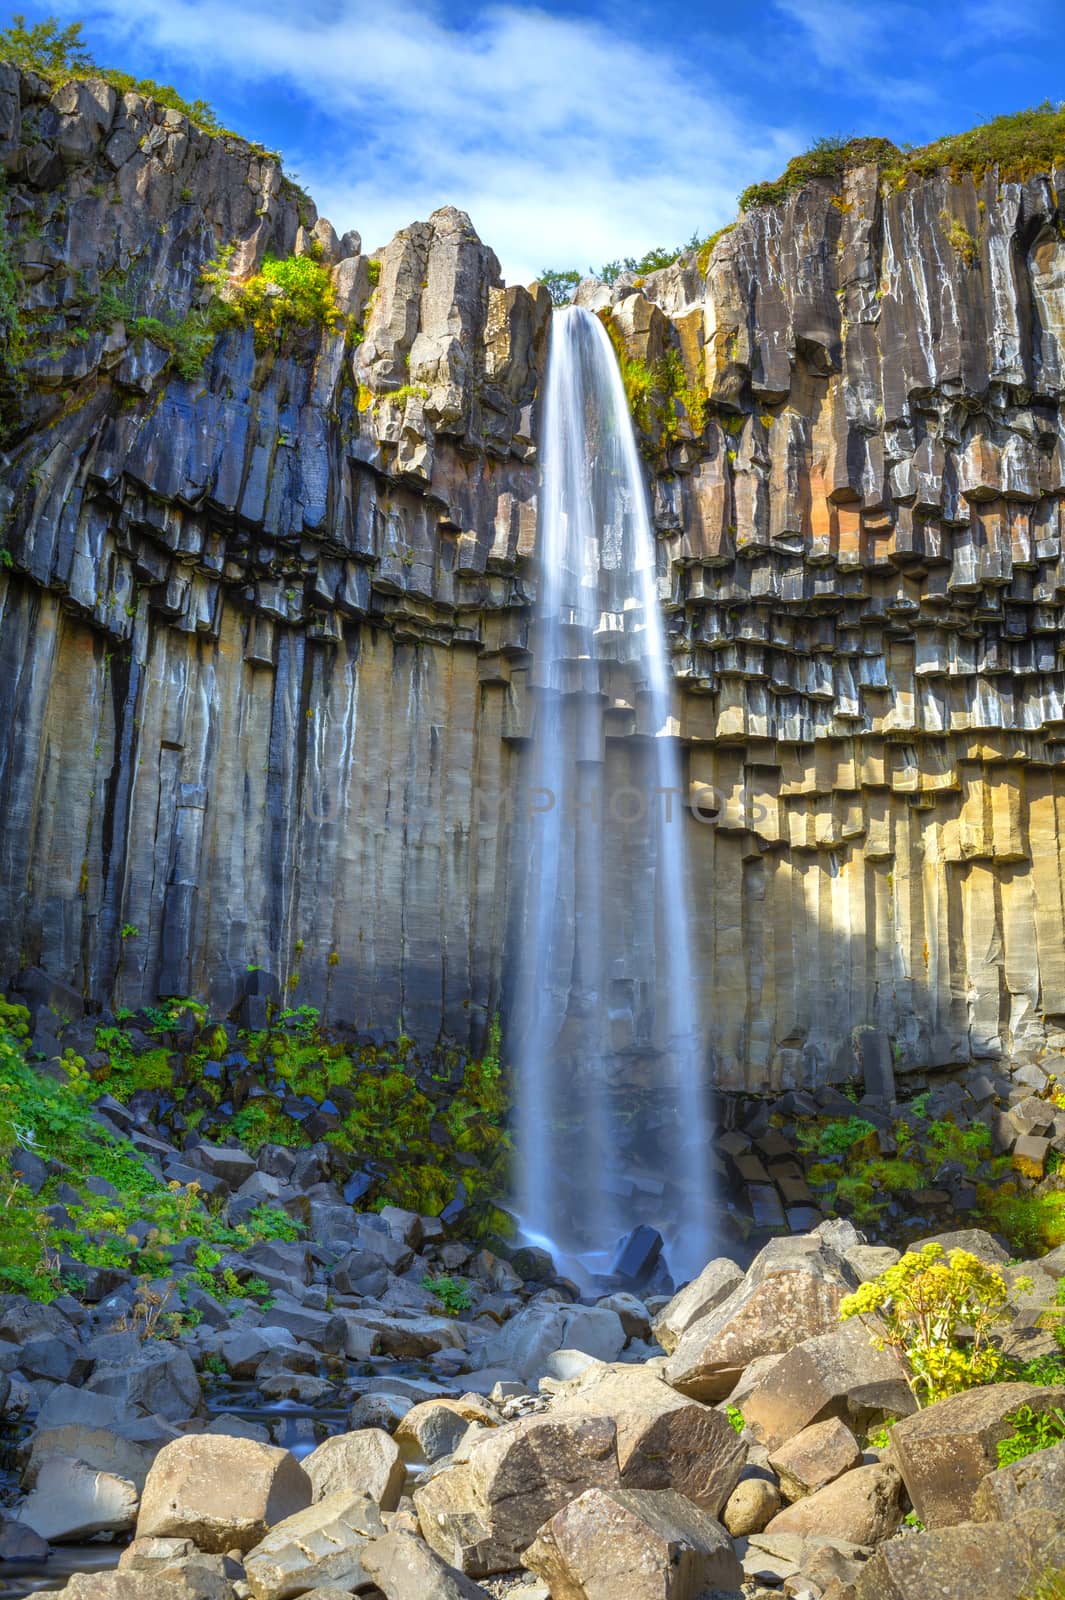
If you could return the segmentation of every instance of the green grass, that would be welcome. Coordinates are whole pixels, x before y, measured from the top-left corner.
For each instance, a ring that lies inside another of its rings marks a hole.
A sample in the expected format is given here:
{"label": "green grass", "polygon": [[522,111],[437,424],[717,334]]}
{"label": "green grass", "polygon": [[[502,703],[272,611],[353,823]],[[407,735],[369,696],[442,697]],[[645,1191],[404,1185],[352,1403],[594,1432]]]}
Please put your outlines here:
{"label": "green grass", "polygon": [[[826,180],[838,187],[846,169],[877,161],[882,181],[892,188],[902,187],[912,177],[923,178],[945,170],[955,182],[968,175],[976,181],[995,168],[1001,181],[1021,180],[1045,171],[1065,159],[1065,103],[1046,102],[1035,107],[999,116],[961,133],[944,136],[921,147],[897,146],[884,138],[820,138],[809,150],[793,158],[778,179],[749,186],[740,196],[740,211],[781,203],[793,192],[816,180]],[[972,240],[963,239],[960,223],[951,232],[958,252],[971,261]]]}

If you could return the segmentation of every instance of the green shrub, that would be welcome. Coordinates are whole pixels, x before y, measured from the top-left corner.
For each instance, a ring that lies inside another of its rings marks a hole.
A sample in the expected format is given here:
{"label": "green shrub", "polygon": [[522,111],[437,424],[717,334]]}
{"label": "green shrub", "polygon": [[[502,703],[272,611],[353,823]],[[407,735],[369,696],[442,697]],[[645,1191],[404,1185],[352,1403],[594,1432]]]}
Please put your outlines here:
{"label": "green shrub", "polygon": [[471,1309],[472,1299],[469,1287],[465,1280],[445,1275],[436,1277],[430,1275],[422,1278],[422,1287],[426,1289],[439,1300],[446,1315],[457,1316],[461,1311]]}
{"label": "green shrub", "polygon": [[[990,1338],[993,1329],[1011,1316],[1010,1290],[1001,1272],[963,1250],[952,1250],[947,1258],[938,1244],[928,1244],[921,1251],[905,1253],[900,1260],[841,1301],[841,1320],[874,1314],[885,1333],[873,1332],[872,1339],[879,1349],[887,1344],[896,1349],[909,1368],[911,1387],[919,1403],[928,1404],[966,1389],[991,1382],[1005,1373],[1010,1363]],[[1031,1286],[1019,1279],[1013,1290]]]}
{"label": "green shrub", "polygon": [[62,28],[54,15],[28,27],[24,15],[15,14],[10,28],[0,31],[0,59],[9,61],[23,71],[32,71],[54,83],[75,79],[94,78],[105,80],[120,94],[136,92],[186,116],[198,127],[213,135],[226,134],[212,108],[203,99],[187,100],[171,85],[160,84],[150,79],[138,79],[128,73],[101,67],[94,61],[82,37],[83,24],[79,21]]}
{"label": "green shrub", "polygon": [[1009,1465],[1035,1452],[1049,1448],[1065,1441],[1065,1409],[1054,1407],[1038,1413],[1029,1405],[1023,1405],[1014,1412],[1007,1415],[1004,1420],[1011,1426],[1012,1433],[996,1443],[997,1460],[1000,1467]]}
{"label": "green shrub", "polygon": [[233,247],[227,247],[202,273],[203,282],[216,293],[207,317],[216,330],[229,326],[252,327],[257,350],[264,351],[275,340],[296,329],[318,327],[333,332],[341,320],[330,270],[308,255],[281,258],[266,254],[260,272],[238,284],[227,273]]}
{"label": "green shrub", "polygon": [[873,1124],[859,1117],[850,1117],[842,1120],[837,1119],[800,1128],[797,1135],[797,1144],[800,1150],[822,1156],[846,1155],[876,1131]]}
{"label": "green shrub", "polygon": [[734,1405],[730,1404],[726,1406],[726,1416],[730,1425],[737,1434],[742,1434],[745,1427],[745,1420],[741,1410]]}

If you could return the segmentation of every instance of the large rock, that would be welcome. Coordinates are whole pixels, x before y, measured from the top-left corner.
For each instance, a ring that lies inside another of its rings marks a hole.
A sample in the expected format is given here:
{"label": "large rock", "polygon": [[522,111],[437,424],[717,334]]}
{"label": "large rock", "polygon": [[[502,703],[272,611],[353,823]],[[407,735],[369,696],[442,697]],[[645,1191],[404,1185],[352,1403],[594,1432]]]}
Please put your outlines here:
{"label": "large rock", "polygon": [[1038,1450],[1020,1460],[991,1472],[980,1482],[974,1497],[973,1521],[1006,1521],[1022,1512],[1065,1508],[1065,1442],[1046,1449]]}
{"label": "large rock", "polygon": [[406,1477],[398,1443],[381,1429],[364,1429],[353,1432],[329,1437],[302,1461],[302,1467],[311,1481],[315,1503],[341,1490],[351,1494],[365,1494],[383,1511],[392,1511],[398,1504]]}
{"label": "large rock", "polygon": [[472,1423],[490,1427],[498,1424],[500,1416],[477,1395],[467,1395],[457,1399],[440,1399],[421,1402],[412,1407],[400,1421],[395,1434],[396,1439],[417,1450],[426,1462],[432,1462],[452,1453]]}
{"label": "large rock", "polygon": [[667,1354],[672,1354],[682,1336],[693,1323],[708,1315],[739,1286],[743,1279],[742,1269],[728,1257],[720,1257],[709,1262],[699,1275],[680,1290],[658,1315],[653,1324],[654,1336]]}
{"label": "large rock", "polygon": [[73,1458],[98,1471],[113,1474],[132,1482],[139,1492],[143,1487],[152,1464],[163,1446],[179,1436],[174,1428],[159,1418],[140,1418],[130,1422],[109,1427],[90,1427],[77,1422],[40,1429],[31,1436],[28,1455],[22,1477],[23,1486],[29,1490],[36,1484],[41,1470],[48,1461],[57,1457]]}
{"label": "large rock", "polygon": [[899,1467],[918,1518],[930,1529],[972,1520],[978,1484],[998,1466],[996,1444],[1013,1432],[1007,1417],[1024,1404],[1037,1411],[1060,1405],[1063,1391],[1020,1383],[1002,1383],[977,1388],[945,1399],[897,1423],[891,1433],[892,1457]]}
{"label": "large rock", "polygon": [[664,1369],[669,1382],[681,1392],[710,1401],[727,1398],[748,1363],[761,1356],[786,1351],[806,1339],[838,1329],[840,1301],[858,1286],[857,1276],[841,1256],[815,1235],[771,1241],[756,1258],[740,1286],[707,1315],[688,1326]]}
{"label": "large rock", "polygon": [[289,1600],[319,1586],[334,1586],[352,1593],[371,1584],[361,1558],[366,1545],[386,1532],[377,1507],[370,1497],[341,1490],[279,1522],[244,1558],[247,1581],[256,1600]]}
{"label": "large rock", "polygon": [[737,1590],[743,1574],[728,1534],[718,1522],[675,1492],[592,1488],[555,1514],[524,1553],[523,1564],[547,1582],[552,1600],[690,1600],[709,1590]]}
{"label": "large rock", "polygon": [[118,1571],[75,1574],[59,1593],[60,1600],[233,1600],[233,1590],[229,1580],[205,1566],[189,1566],[177,1571],[160,1573],[153,1571]]}
{"label": "large rock", "polygon": [[409,1533],[393,1532],[366,1545],[362,1553],[362,1562],[365,1570],[387,1600],[491,1600],[486,1591],[460,1571],[446,1563],[420,1539]]}
{"label": "large rock", "polygon": [[164,1341],[148,1341],[134,1359],[111,1365],[97,1365],[86,1386],[89,1392],[111,1398],[122,1407],[174,1421],[185,1421],[201,1407],[202,1395],[195,1368],[187,1351]]}
{"label": "large rock", "polygon": [[828,1332],[803,1341],[785,1353],[760,1382],[742,1398],[743,1418],[758,1440],[772,1451],[813,1423],[836,1415],[861,1432],[875,1421],[911,1415],[917,1408],[904,1364],[892,1348],[876,1348],[868,1328],[857,1318]]}
{"label": "large rock", "polygon": [[444,1560],[475,1577],[512,1569],[545,1521],[589,1487],[620,1487],[616,1446],[617,1430],[613,1419],[580,1415],[556,1417],[549,1415],[529,1417],[485,1433],[471,1444],[465,1463],[441,1471],[414,1493],[422,1535]]}
{"label": "large rock", "polygon": [[488,1340],[483,1352],[482,1366],[508,1369],[527,1382],[534,1382],[546,1373],[548,1356],[560,1349],[577,1350],[604,1362],[614,1362],[625,1347],[626,1335],[618,1314],[608,1308],[570,1305],[540,1299],[532,1302],[507,1322],[499,1332]]}
{"label": "large rock", "polygon": [[903,1482],[898,1469],[887,1463],[874,1463],[851,1471],[814,1493],[800,1499],[775,1516],[767,1526],[767,1534],[825,1535],[860,1545],[876,1545],[896,1531],[903,1518],[902,1498]]}
{"label": "large rock", "polygon": [[769,1465],[776,1474],[785,1498],[793,1502],[816,1492],[859,1465],[861,1458],[861,1451],[853,1434],[839,1418],[830,1418],[805,1428],[769,1456]]}
{"label": "large rock", "polygon": [[137,1537],[168,1536],[189,1537],[205,1552],[252,1549],[274,1525],[311,1504],[312,1482],[289,1452],[246,1439],[206,1434],[183,1437],[165,1446],[156,1459],[146,1481],[137,1522]]}
{"label": "large rock", "polygon": [[631,1489],[654,1490],[675,1489],[713,1516],[719,1516],[743,1469],[748,1452],[723,1413],[679,1394],[654,1370],[638,1366],[593,1366],[556,1399],[551,1415],[558,1417],[577,1413],[611,1416],[617,1427],[617,1452],[622,1485]]}
{"label": "large rock", "polygon": [[94,1469],[79,1460],[55,1456],[44,1461],[37,1471],[35,1489],[19,1508],[18,1519],[51,1543],[86,1540],[103,1533],[122,1533],[133,1529],[137,1518],[138,1490],[134,1483],[113,1473]]}
{"label": "large rock", "polygon": [[1042,1575],[1065,1567],[1065,1520],[1060,1505],[1053,1511],[1025,1512],[1007,1523],[964,1523],[886,1542],[874,1555],[859,1576],[854,1592],[855,1600],[1031,1600]]}

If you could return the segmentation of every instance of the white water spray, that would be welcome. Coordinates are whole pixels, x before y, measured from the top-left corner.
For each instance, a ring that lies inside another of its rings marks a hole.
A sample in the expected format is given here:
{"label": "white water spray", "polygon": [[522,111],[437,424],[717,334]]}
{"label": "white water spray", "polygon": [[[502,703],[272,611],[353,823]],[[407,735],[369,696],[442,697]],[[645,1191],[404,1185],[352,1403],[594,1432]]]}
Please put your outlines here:
{"label": "white water spray", "polygon": [[541,461],[539,554],[541,575],[533,633],[533,726],[517,866],[525,886],[514,1001],[517,1073],[518,1215],[528,1240],[549,1246],[571,1271],[609,1271],[617,1239],[640,1221],[654,1224],[665,1237],[670,1268],[678,1279],[693,1275],[709,1258],[713,1230],[706,1064],[698,1013],[686,856],[687,810],[681,746],[673,731],[669,656],[656,575],[656,548],[636,439],[621,376],[608,333],[598,317],[572,306],[554,315],[547,379]]}

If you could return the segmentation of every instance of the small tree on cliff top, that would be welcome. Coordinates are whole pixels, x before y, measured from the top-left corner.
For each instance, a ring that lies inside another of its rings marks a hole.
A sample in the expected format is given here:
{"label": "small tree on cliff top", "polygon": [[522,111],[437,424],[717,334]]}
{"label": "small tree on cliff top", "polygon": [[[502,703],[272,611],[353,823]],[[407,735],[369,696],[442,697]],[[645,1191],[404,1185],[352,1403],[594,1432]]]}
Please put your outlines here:
{"label": "small tree on cliff top", "polygon": [[0,57],[24,71],[32,71],[49,78],[57,76],[80,76],[92,71],[95,64],[82,38],[82,22],[74,22],[63,28],[54,16],[27,27],[24,14],[14,14],[10,28],[0,31]]}

